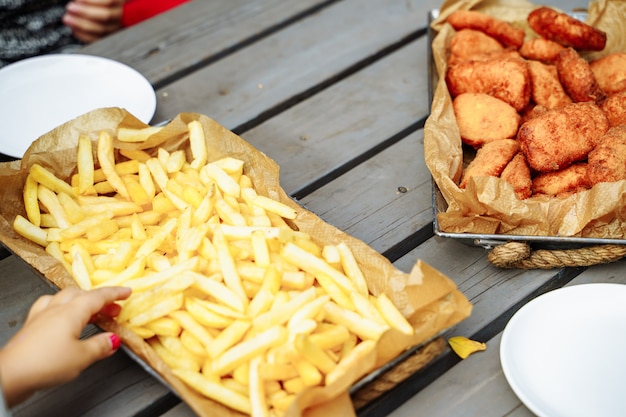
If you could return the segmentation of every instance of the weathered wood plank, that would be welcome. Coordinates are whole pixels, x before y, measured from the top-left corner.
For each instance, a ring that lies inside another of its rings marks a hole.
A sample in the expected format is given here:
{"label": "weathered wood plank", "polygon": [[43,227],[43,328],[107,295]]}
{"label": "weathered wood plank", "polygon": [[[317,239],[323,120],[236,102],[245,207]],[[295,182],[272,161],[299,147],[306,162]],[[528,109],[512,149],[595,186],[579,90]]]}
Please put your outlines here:
{"label": "weathered wood plank", "polygon": [[254,39],[263,33],[287,23],[294,17],[308,10],[325,4],[329,0],[301,0],[285,2],[280,0],[231,0],[226,2],[214,1],[198,1],[187,3],[164,14],[156,16],[139,26],[124,30],[82,49],[81,53],[108,57],[127,64],[141,72],[152,84],[158,84],[179,72],[184,72],[231,50]]}
{"label": "weathered wood plank", "polygon": [[[426,26],[428,5],[435,2],[386,0],[344,0],[324,9],[292,26],[257,42],[254,46],[235,53],[178,81],[158,90],[158,104],[154,121],[166,120],[182,112],[199,112],[212,117],[225,126],[232,129],[260,116],[273,107],[288,105],[290,99],[311,93],[311,89],[329,80],[361,61],[367,60],[383,49]],[[426,80],[425,76],[414,74],[414,77]],[[205,41],[212,42],[209,36]]]}
{"label": "weathered wood plank", "polygon": [[[495,417],[512,416],[525,417],[533,415],[520,401],[511,389],[502,371],[499,355],[501,332],[487,342],[488,350],[473,355],[458,364],[436,381],[420,392],[392,413],[392,417],[412,416],[417,413],[435,417],[451,416],[476,416]],[[626,277],[623,273],[625,262],[621,261],[615,263],[591,267],[572,280],[567,286],[589,283],[615,283],[626,284]]]}
{"label": "weathered wood plank", "polygon": [[[279,164],[281,171],[281,184],[288,193],[293,194],[317,179],[327,175],[333,170],[375,147],[428,114],[427,85],[424,79],[418,75],[423,64],[419,58],[426,55],[426,38],[421,38],[350,77],[241,135],[251,144],[271,157]],[[422,178],[414,169],[423,167],[422,143],[414,142],[398,165],[403,164],[420,178],[408,180],[414,188]],[[305,200],[306,204],[315,202],[316,196]],[[316,205],[324,204],[324,197]],[[365,181],[363,185],[367,186],[370,181]],[[360,181],[358,177],[351,181]]]}

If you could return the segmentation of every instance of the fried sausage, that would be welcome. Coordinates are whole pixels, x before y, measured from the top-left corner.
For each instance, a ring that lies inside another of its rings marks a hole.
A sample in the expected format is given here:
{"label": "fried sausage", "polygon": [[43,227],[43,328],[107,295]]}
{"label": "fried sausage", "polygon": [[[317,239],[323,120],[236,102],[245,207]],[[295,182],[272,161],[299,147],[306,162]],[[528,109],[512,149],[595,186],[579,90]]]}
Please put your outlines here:
{"label": "fried sausage", "polygon": [[527,20],[531,28],[542,37],[556,42],[564,46],[573,48],[577,50],[592,51],[600,51],[604,49],[607,37],[606,33],[587,24],[565,13],[560,12],[548,7],[540,7],[529,13]]}
{"label": "fried sausage", "polygon": [[540,61],[546,63],[553,63],[557,60],[558,55],[565,47],[558,43],[544,38],[534,38],[525,41],[519,50],[521,56],[527,59]]}
{"label": "fried sausage", "polygon": [[559,55],[556,62],[556,66],[559,79],[564,89],[574,102],[585,102],[590,101],[599,104],[606,98],[606,95],[599,86],[597,81],[587,61],[583,58],[572,48],[565,48]]}

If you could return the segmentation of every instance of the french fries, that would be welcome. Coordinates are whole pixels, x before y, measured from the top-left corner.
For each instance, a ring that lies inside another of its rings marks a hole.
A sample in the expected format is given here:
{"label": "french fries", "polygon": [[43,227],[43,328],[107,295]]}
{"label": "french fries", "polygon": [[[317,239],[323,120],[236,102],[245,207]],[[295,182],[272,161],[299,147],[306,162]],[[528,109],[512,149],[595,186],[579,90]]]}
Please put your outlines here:
{"label": "french fries", "polygon": [[[133,288],[133,294],[123,302],[117,321],[145,339],[178,378],[194,390],[233,409],[254,416],[281,416],[299,392],[313,386],[321,386],[346,378],[350,366],[365,375],[375,363],[361,360],[372,352],[381,336],[392,328],[409,335],[414,329],[385,295],[372,295],[356,258],[346,243],[319,245],[307,234],[290,228],[285,219],[294,220],[298,213],[293,207],[257,193],[242,161],[232,157],[211,160],[201,123],[189,123],[189,152],[145,149],[139,152],[114,149],[114,133],[100,132],[94,144],[85,134],[78,140],[76,173],[67,183],[40,165],[33,165],[24,185],[25,216],[16,216],[13,226],[17,233],[43,247],[64,265],[82,289],[121,284]],[[161,132],[161,128],[134,130],[125,128],[116,133],[121,142],[138,142]]]}

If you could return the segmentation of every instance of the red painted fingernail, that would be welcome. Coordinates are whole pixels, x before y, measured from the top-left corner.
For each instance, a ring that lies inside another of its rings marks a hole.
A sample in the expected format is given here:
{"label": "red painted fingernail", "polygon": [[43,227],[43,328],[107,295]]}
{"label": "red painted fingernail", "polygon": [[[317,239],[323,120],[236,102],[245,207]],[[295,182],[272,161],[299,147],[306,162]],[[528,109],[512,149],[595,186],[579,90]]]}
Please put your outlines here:
{"label": "red painted fingernail", "polygon": [[120,337],[116,334],[111,334],[111,336],[109,338],[111,342],[112,350],[114,351],[118,349],[120,347],[121,341]]}

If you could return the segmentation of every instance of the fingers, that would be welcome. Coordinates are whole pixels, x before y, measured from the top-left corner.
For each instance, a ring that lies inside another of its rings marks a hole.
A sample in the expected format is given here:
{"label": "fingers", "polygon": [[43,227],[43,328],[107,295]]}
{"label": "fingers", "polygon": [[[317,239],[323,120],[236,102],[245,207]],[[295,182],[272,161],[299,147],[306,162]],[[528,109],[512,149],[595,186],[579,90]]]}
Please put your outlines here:
{"label": "fingers", "polygon": [[72,28],[74,36],[83,42],[90,43],[116,31],[121,28],[121,21],[123,9],[123,0],[75,0],[68,3],[66,8],[67,12],[63,17],[63,23]]}
{"label": "fingers", "polygon": [[100,333],[80,342],[83,347],[80,352],[81,357],[80,360],[83,364],[82,369],[86,368],[95,362],[101,360],[110,356],[118,350],[121,344],[121,341],[118,335],[114,333],[106,332],[108,333]]}

